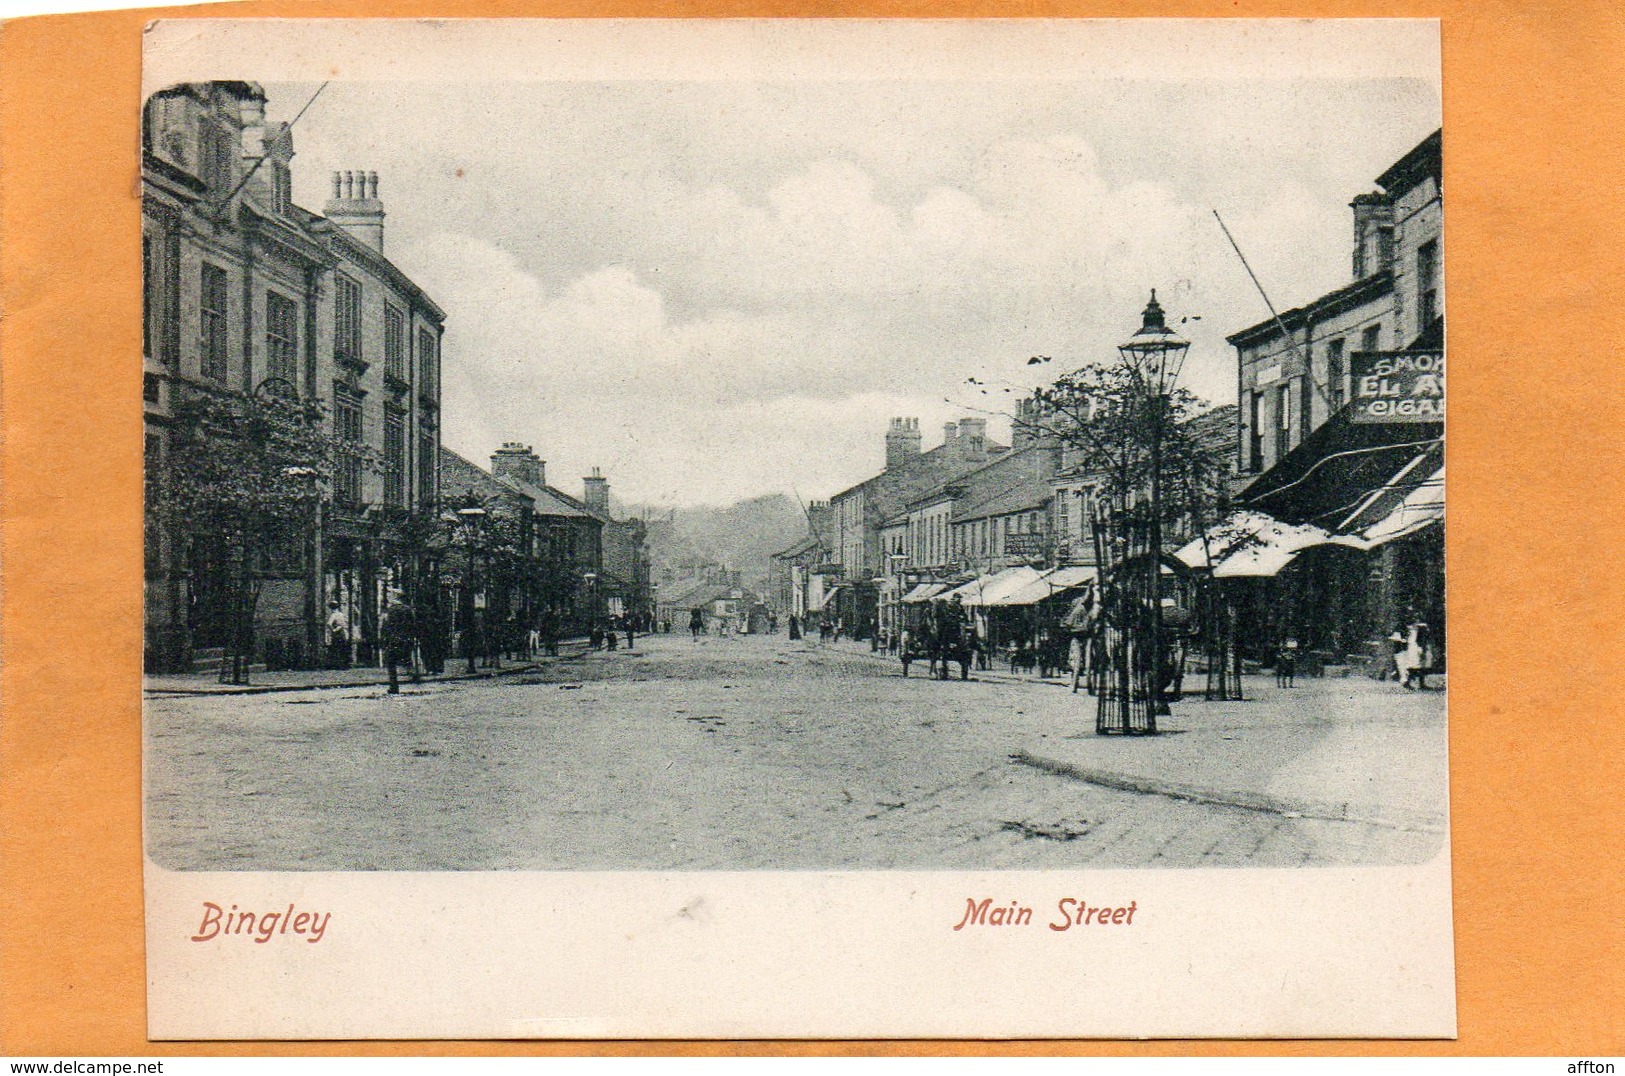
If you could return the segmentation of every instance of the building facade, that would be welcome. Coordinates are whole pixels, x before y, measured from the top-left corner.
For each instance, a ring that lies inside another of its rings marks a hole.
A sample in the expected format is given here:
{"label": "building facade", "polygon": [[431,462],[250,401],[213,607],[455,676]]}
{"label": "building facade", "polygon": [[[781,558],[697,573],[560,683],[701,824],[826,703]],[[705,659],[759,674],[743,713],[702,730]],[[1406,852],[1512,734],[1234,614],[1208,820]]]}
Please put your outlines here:
{"label": "building facade", "polygon": [[[1288,638],[1326,662],[1363,663],[1380,674],[1390,668],[1388,635],[1422,626],[1439,668],[1444,652],[1444,334],[1442,256],[1442,137],[1436,130],[1376,179],[1378,189],[1354,198],[1353,282],[1307,305],[1246,328],[1228,338],[1237,351],[1241,411],[1237,426],[1238,508],[1250,518],[1243,548],[1207,566],[1228,584],[1255,629],[1249,641],[1260,658]],[[1429,372],[1426,407],[1404,415],[1368,409],[1369,393],[1397,391],[1398,382],[1364,374],[1385,358],[1423,364]]]}
{"label": "building facade", "polygon": [[1008,447],[991,442],[986,435],[986,419],[966,418],[945,424],[943,444],[924,452],[917,418],[893,418],[885,438],[886,470],[831,497],[834,549],[839,561],[841,576],[836,614],[852,632],[867,633],[870,625],[878,622],[881,586],[889,567],[883,556],[881,532],[909,503],[962,473],[972,470],[1009,451]]}
{"label": "building facade", "polygon": [[[218,661],[225,650],[243,645],[241,609],[250,594],[251,661],[281,667],[309,666],[333,659],[325,627],[336,605],[350,634],[350,660],[372,660],[382,612],[423,570],[411,532],[412,518],[435,511],[444,311],[385,257],[377,174],[367,172],[333,173],[333,196],[320,215],[292,203],[293,136],[287,125],[266,122],[264,90],[250,81],[176,85],[154,94],[145,105],[142,148],[143,372],[147,475],[146,644],[149,669],[184,670]],[[290,462],[285,473],[309,477],[311,509],[303,525],[254,542],[164,510],[176,488],[197,475],[176,473],[171,458],[178,418],[205,400],[228,406],[268,397],[320,404],[334,451],[308,468]]]}
{"label": "building facade", "polygon": [[1443,320],[1441,133],[1436,131],[1376,179],[1379,190],[1358,195],[1350,204],[1353,224],[1352,282],[1311,302],[1260,322],[1226,338],[1237,351],[1239,420],[1236,471],[1243,483],[1270,468],[1348,403],[1352,395],[1351,358],[1354,353],[1408,348]]}

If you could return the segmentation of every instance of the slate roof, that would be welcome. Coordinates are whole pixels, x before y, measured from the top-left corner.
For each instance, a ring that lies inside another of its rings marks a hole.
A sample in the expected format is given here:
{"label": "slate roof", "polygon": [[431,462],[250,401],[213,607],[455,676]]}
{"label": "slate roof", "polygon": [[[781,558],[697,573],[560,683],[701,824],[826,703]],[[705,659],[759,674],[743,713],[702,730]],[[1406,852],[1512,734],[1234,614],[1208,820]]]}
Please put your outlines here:
{"label": "slate roof", "polygon": [[531,499],[534,513],[543,516],[592,519],[601,522],[610,522],[605,517],[588,509],[582,502],[550,486],[538,486],[525,482],[510,475],[494,480]]}
{"label": "slate roof", "polygon": [[957,523],[1035,509],[1048,502],[1051,497],[1051,480],[1055,473],[1053,449],[1029,446],[1014,451],[986,466],[962,476],[949,484],[949,488],[963,488],[951,516],[951,522]]}
{"label": "slate roof", "polygon": [[440,486],[442,499],[450,500],[472,495],[481,500],[497,497],[513,498],[524,495],[500,482],[483,469],[450,449],[442,446],[440,450]]}
{"label": "slate roof", "polygon": [[[866,510],[872,520],[889,518],[922,493],[942,483],[954,475],[982,466],[982,464],[968,464],[959,457],[956,446],[945,443],[912,458],[904,466],[884,471],[830,497],[832,503],[859,491],[866,493]],[[1010,447],[988,441],[984,448],[990,460],[1009,453]]]}

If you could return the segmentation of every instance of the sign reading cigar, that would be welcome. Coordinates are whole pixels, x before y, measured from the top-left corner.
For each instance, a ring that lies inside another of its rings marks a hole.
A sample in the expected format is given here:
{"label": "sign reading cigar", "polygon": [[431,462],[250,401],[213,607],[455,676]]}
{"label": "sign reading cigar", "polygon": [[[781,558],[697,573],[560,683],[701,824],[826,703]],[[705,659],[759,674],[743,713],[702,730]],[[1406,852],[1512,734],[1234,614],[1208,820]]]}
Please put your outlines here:
{"label": "sign reading cigar", "polygon": [[1441,422],[1445,415],[1445,358],[1441,351],[1385,351],[1381,352],[1353,352],[1350,357],[1352,389],[1352,421],[1359,423]]}

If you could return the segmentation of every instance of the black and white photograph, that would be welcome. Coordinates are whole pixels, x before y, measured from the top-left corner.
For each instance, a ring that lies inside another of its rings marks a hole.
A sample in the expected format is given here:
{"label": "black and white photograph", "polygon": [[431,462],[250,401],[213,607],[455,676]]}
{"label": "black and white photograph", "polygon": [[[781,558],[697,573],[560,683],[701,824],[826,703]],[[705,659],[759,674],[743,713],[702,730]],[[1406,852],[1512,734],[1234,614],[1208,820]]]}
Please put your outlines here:
{"label": "black and white photograph", "polygon": [[[148,872],[189,888],[181,950],[314,954],[347,928],[344,915],[301,896],[326,877],[700,878],[979,877],[922,915],[945,941],[1009,930],[1049,944],[1100,928],[1132,963],[1136,914],[1157,930],[1154,886],[1321,885],[1357,870],[1438,868],[1448,962],[1443,152],[1436,23],[1370,22],[763,26],[743,21],[690,40],[610,23],[586,30],[572,63],[522,62],[531,31],[485,29],[485,54],[438,23],[323,66],[373,29],[311,30],[326,49],[257,65],[241,42],[211,54],[208,33],[150,43],[141,150],[146,488],[144,807]],[[1316,1015],[1254,1019],[1150,1023],[1146,1033],[1314,1033]],[[235,874],[284,880],[275,907],[233,895]],[[175,50],[191,50],[198,77],[163,77]],[[698,897],[670,913],[703,923],[717,911]],[[1088,1019],[1063,1013],[1057,1031],[1091,1033]],[[1123,898],[1090,896],[1092,871]],[[298,22],[267,38],[291,52]]]}

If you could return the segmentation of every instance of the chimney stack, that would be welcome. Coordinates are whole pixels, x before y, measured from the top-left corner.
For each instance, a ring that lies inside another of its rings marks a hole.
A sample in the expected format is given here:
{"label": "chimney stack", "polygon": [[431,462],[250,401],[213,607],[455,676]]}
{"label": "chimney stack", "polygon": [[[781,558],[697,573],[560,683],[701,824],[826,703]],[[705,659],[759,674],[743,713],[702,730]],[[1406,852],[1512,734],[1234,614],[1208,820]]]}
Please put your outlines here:
{"label": "chimney stack", "polygon": [[1392,267],[1394,240],[1394,207],[1388,195],[1377,192],[1358,195],[1350,204],[1353,211],[1355,248],[1353,255],[1353,272],[1355,280],[1360,280]]}
{"label": "chimney stack", "polygon": [[346,170],[342,172],[334,171],[332,178],[333,196],[324,207],[323,213],[328,219],[379,253],[383,253],[384,231],[384,209],[378,197],[378,173],[361,170]]}
{"label": "chimney stack", "polygon": [[584,490],[583,501],[591,511],[607,517],[609,513],[609,501],[608,480],[602,476],[599,467],[593,467],[591,475],[583,478]]}
{"label": "chimney stack", "polygon": [[1036,401],[1030,397],[1019,400],[1012,425],[1012,448],[1018,450],[1035,444],[1039,438],[1039,430],[1037,426],[1038,416]]}
{"label": "chimney stack", "polygon": [[903,418],[893,417],[890,422],[885,441],[886,449],[886,470],[892,470],[905,465],[911,460],[919,456],[921,449],[921,436],[917,418]]}
{"label": "chimney stack", "polygon": [[961,459],[967,462],[979,463],[987,460],[986,441],[986,418],[962,418],[958,424],[957,437],[954,441],[958,448]]}
{"label": "chimney stack", "polygon": [[827,541],[831,532],[831,525],[833,518],[832,508],[828,501],[811,501],[807,507],[807,512],[809,527],[813,536],[821,542]]}
{"label": "chimney stack", "polygon": [[498,478],[511,478],[536,487],[545,486],[545,461],[540,460],[530,446],[515,442],[507,442],[491,456],[491,473]]}

